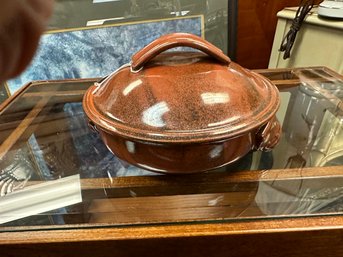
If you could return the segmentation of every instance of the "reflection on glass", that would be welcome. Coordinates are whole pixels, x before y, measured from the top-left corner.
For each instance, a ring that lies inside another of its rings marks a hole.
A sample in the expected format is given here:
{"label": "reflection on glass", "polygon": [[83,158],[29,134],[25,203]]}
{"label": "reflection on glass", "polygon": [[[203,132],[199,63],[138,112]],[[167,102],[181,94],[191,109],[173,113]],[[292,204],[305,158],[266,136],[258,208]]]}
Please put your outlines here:
{"label": "reflection on glass", "polygon": [[24,188],[29,179],[32,177],[33,173],[34,166],[28,156],[28,149],[24,147],[20,149],[15,149],[6,153],[5,157],[0,160],[0,198],[8,194],[21,189]]}
{"label": "reflection on glass", "polygon": [[335,117],[330,111],[326,111],[324,115],[322,123],[318,131],[318,135],[314,142],[312,151],[310,157],[311,165],[316,166],[324,166],[332,160],[337,158],[343,155],[343,117]]}
{"label": "reflection on glass", "polygon": [[[281,109],[287,110],[283,125],[284,134],[278,147],[274,150],[275,154],[275,166],[279,166],[282,162],[285,168],[297,168],[319,166],[325,166],[329,163],[343,154],[342,117],[342,101],[343,93],[342,80],[330,77],[325,73],[319,72],[315,69],[310,69],[306,70],[299,70],[293,71],[302,82],[299,86],[290,91],[289,104],[281,101]],[[316,76],[319,80],[313,80]],[[324,83],[323,80],[329,80]],[[283,156],[279,153],[285,153]]]}
{"label": "reflection on glass", "polygon": [[163,115],[169,111],[170,110],[166,102],[163,101],[163,102],[158,103],[145,110],[143,113],[142,120],[144,124],[154,127],[164,127],[166,124],[164,120],[163,119]]}
{"label": "reflection on glass", "polygon": [[343,194],[342,177],[335,177],[331,178],[325,178],[321,180],[321,183],[315,180],[310,179],[284,180],[260,181],[255,198],[255,202],[264,215],[285,215],[308,214],[313,214],[321,212],[325,212],[334,207],[333,203],[338,203],[335,208],[342,208],[343,206],[339,201],[343,201],[342,192]]}

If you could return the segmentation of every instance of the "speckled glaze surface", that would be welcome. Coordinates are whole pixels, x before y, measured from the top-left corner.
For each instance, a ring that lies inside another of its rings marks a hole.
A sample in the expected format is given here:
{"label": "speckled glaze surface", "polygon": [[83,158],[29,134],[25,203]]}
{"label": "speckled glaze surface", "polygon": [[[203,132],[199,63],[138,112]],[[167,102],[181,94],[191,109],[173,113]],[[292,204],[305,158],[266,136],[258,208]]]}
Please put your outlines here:
{"label": "speckled glaze surface", "polygon": [[[130,163],[159,172],[187,173],[207,170],[224,165],[238,159],[251,150],[268,150],[274,147],[279,140],[281,127],[274,117],[279,105],[278,90],[269,80],[234,63],[217,48],[199,37],[188,34],[178,33],[164,36],[144,48],[133,56],[131,63],[120,68],[92,87],[86,92],[83,102],[84,109],[94,128],[99,131],[105,143],[114,154]],[[179,46],[185,46],[197,49],[202,52],[161,52]]]}

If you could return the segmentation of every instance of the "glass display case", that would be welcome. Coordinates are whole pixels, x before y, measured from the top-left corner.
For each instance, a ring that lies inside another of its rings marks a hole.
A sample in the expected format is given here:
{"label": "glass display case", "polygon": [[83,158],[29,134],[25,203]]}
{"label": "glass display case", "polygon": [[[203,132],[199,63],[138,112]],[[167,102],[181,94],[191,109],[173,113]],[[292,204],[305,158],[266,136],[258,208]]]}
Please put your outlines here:
{"label": "glass display case", "polygon": [[288,70],[263,70],[257,71],[272,80],[279,88],[282,101],[277,115],[282,125],[283,133],[279,145],[269,153],[251,152],[239,161],[216,170],[198,175],[180,176],[161,175],[129,165],[110,153],[97,134],[89,128],[81,103],[84,91],[97,80],[89,79],[46,81],[30,83],[2,105],[0,116],[1,130],[0,156],[1,160],[0,187],[0,219],[2,231],[12,231],[90,227],[109,227],[182,223],[232,222],[236,221],[336,215],[341,212],[343,137],[342,122],[342,90],[343,82],[341,76],[325,68],[307,68]]}

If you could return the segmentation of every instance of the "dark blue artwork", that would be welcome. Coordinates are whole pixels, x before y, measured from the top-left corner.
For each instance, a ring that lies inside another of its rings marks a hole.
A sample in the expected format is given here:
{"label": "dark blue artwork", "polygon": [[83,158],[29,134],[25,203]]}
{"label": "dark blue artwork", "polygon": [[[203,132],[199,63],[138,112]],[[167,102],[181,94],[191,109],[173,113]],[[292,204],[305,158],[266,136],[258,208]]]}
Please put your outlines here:
{"label": "dark blue artwork", "polygon": [[146,45],[155,39],[165,34],[176,32],[186,32],[201,36],[202,21],[200,16],[187,18],[168,20],[155,21],[146,23],[131,24],[102,27],[73,31],[69,31],[47,34],[42,37],[39,48],[36,55],[31,64],[23,74],[12,80],[8,81],[9,90],[12,94],[26,83],[36,80],[66,79],[71,78],[89,78],[102,77],[110,73],[122,65],[129,62],[132,55]]}

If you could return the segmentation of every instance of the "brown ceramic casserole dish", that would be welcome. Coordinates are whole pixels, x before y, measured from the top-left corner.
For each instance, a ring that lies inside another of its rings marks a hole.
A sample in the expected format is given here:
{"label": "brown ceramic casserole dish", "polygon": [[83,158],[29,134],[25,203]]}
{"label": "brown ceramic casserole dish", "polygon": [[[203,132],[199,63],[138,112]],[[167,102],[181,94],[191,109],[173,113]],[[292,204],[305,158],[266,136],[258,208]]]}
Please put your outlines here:
{"label": "brown ceramic casserole dish", "polygon": [[[228,164],[242,157],[252,150],[269,150],[276,145],[280,137],[280,125],[274,116],[280,104],[278,90],[269,80],[234,63],[220,50],[208,42],[196,36],[182,33],[164,35],[133,55],[131,63],[123,66],[99,82],[90,87],[84,96],[83,103],[84,110],[90,121],[90,125],[99,132],[104,142],[112,153],[131,164],[154,171],[169,173],[191,173],[209,170]],[[185,46],[201,50],[197,52],[161,52],[179,46]]]}

